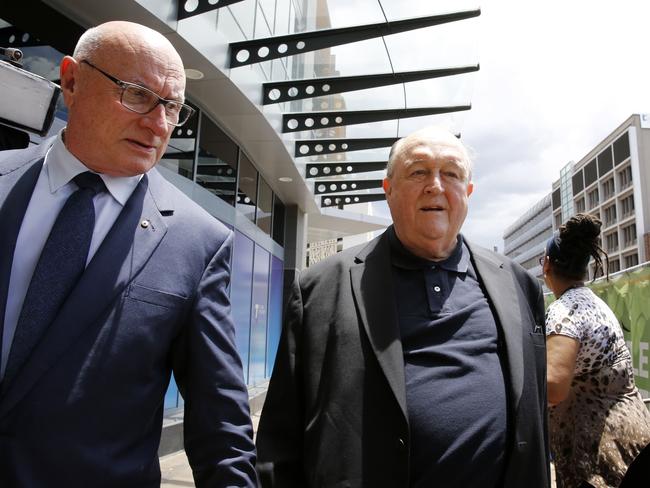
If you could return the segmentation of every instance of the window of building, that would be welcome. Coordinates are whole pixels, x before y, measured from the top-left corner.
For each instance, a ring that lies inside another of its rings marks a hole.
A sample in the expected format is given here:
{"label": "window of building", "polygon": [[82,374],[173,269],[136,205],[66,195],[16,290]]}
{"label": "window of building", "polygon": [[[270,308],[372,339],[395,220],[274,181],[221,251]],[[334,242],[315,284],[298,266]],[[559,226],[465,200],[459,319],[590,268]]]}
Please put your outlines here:
{"label": "window of building", "polygon": [[277,195],[274,195],[274,206],[272,224],[272,237],[276,242],[282,246],[284,246],[285,234],[285,207],[283,203]]}
{"label": "window of building", "polygon": [[271,234],[271,225],[273,205],[273,193],[270,187],[262,177],[260,176],[259,182],[258,207],[256,222],[259,228],[269,235]]}
{"label": "window of building", "polygon": [[256,219],[256,215],[257,205],[256,206],[258,172],[248,158],[242,153],[240,153],[239,174],[239,187],[237,193],[236,208],[249,219],[254,223]]}
{"label": "window of building", "polygon": [[598,172],[601,177],[611,170],[613,167],[612,146],[608,146],[604,151],[599,154],[597,158],[598,164]]}
{"label": "window of building", "polygon": [[585,201],[584,197],[582,197],[576,201],[575,205],[576,213],[580,213],[585,211]]}
{"label": "window of building", "polygon": [[634,214],[634,195],[632,194],[621,200],[621,209],[622,217],[625,218],[633,214]]}
{"label": "window of building", "polygon": [[553,210],[555,210],[561,207],[561,193],[559,188],[552,192],[552,206]]}
{"label": "window of building", "polygon": [[572,184],[573,194],[576,195],[581,191],[584,189],[584,185],[583,174],[582,170],[580,170],[572,176]]}
{"label": "window of building", "polygon": [[602,186],[603,196],[603,200],[607,200],[613,196],[615,192],[614,178],[612,177],[603,182]]}
{"label": "window of building", "polygon": [[616,211],[616,206],[617,205],[613,204],[604,209],[604,214],[605,226],[608,227],[616,223],[617,218]]}
{"label": "window of building", "polygon": [[639,264],[638,255],[634,253],[624,257],[624,262],[625,268],[630,268],[635,266]]}
{"label": "window of building", "polygon": [[237,166],[239,150],[237,145],[210,119],[202,113],[200,127],[199,150],[196,174],[196,182],[232,206],[235,206]]}
{"label": "window of building", "polygon": [[555,228],[558,229],[563,223],[562,216],[561,212],[559,212],[554,216]]}
{"label": "window of building", "polygon": [[626,132],[616,140],[613,145],[614,157],[614,161],[616,165],[618,165],[626,160],[630,155],[630,150],[628,132]]}
{"label": "window of building", "polygon": [[598,176],[596,159],[594,159],[585,166],[584,170],[585,186],[589,186],[597,180]]}
{"label": "window of building", "polygon": [[623,235],[623,239],[624,247],[628,247],[636,244],[637,238],[636,226],[634,223],[627,226],[622,229]]}
{"label": "window of building", "polygon": [[595,188],[588,193],[589,208],[591,209],[599,205],[599,195],[598,188]]}
{"label": "window of building", "polygon": [[615,231],[613,232],[605,235],[606,251],[611,252],[618,250],[619,243],[618,238],[618,233],[619,232]]}
{"label": "window of building", "polygon": [[632,175],[631,166],[628,166],[622,170],[619,174],[619,189],[622,190],[628,187],[632,184]]}
{"label": "window of building", "polygon": [[620,263],[619,259],[610,259],[609,261],[609,265],[608,269],[609,273],[615,273],[619,271],[620,271]]}

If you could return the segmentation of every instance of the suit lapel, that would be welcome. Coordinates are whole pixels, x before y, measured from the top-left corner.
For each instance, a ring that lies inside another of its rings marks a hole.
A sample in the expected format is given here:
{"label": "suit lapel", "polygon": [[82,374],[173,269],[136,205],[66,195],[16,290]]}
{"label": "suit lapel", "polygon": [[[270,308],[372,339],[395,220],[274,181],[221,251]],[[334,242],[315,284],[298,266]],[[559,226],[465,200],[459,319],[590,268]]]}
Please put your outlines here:
{"label": "suit lapel", "polygon": [[[40,378],[87,328],[97,322],[144,266],[167,232],[167,227],[149,188],[149,180],[145,174],[136,188],[67,300],[55,320],[48,329],[28,360],[8,387],[6,394],[0,401],[0,418],[6,414],[32,387],[36,381]],[[160,184],[158,177],[154,177],[154,188]],[[141,226],[143,220],[149,221],[147,226]]]}
{"label": "suit lapel", "polygon": [[378,360],[380,366],[405,416],[407,416],[404,371],[403,351],[401,343],[392,283],[391,264],[388,238],[385,233],[364,248],[357,258],[360,262],[350,268],[352,290],[358,311],[371,346]]}
{"label": "suit lapel", "polygon": [[493,306],[497,316],[497,323],[500,327],[503,334],[508,362],[507,367],[512,405],[516,412],[522,394],[524,373],[521,316],[519,312],[518,299],[518,294],[512,275],[504,269],[502,260],[498,259],[497,255],[467,243],[480,280],[484,286],[490,302]]}
{"label": "suit lapel", "polygon": [[[23,168],[2,176],[0,183],[0,236],[3,236],[0,240],[0,275],[0,334],[2,334],[4,326],[5,311],[14,252],[21,225],[35,186],[43,165],[43,157],[34,164],[25,164]],[[2,339],[0,335],[0,345]]]}

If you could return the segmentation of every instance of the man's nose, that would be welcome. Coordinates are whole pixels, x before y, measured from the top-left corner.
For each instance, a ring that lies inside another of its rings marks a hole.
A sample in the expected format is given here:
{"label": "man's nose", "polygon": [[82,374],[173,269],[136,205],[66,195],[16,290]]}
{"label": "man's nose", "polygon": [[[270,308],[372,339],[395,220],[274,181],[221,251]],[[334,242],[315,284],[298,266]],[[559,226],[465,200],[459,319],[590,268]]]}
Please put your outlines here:
{"label": "man's nose", "polygon": [[430,175],[427,181],[425,186],[424,191],[428,193],[442,191],[442,183],[439,172],[435,172]]}
{"label": "man's nose", "polygon": [[143,115],[143,123],[149,128],[157,135],[162,137],[166,135],[169,127],[166,117],[165,108],[163,104],[158,104],[153,110],[148,113]]}

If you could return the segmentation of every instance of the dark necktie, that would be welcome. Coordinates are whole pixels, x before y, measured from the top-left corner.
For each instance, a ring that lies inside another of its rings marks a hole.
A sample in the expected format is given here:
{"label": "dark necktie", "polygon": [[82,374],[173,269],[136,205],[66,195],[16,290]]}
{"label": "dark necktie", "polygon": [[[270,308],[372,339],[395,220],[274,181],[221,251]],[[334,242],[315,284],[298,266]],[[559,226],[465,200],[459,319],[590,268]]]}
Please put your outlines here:
{"label": "dark necktie", "polygon": [[62,306],[84,271],[95,223],[93,196],[106,189],[104,183],[96,173],[84,172],[73,178],[79,189],[67,199],[54,224],[42,251],[27,291],[17,324],[3,380],[3,385],[8,385],[38,343],[49,326],[53,322]]}

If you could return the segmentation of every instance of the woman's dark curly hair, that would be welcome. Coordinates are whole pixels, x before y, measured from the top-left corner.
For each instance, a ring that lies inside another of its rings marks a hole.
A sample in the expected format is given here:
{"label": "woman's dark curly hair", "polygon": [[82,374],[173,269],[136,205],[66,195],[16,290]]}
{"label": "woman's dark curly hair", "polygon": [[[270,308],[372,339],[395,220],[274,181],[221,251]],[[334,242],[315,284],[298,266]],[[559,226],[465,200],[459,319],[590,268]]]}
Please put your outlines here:
{"label": "woman's dark curly hair", "polygon": [[[608,276],[608,255],[601,247],[599,241],[600,231],[602,223],[600,219],[592,215],[580,213],[570,218],[566,223],[561,226],[555,240],[557,244],[555,253],[549,257],[554,266],[554,272],[563,277],[571,279],[584,279],[587,273],[587,268],[590,258],[594,258],[595,266],[594,278],[599,276],[599,271]],[[606,265],[604,267],[602,256],[604,256]]]}

